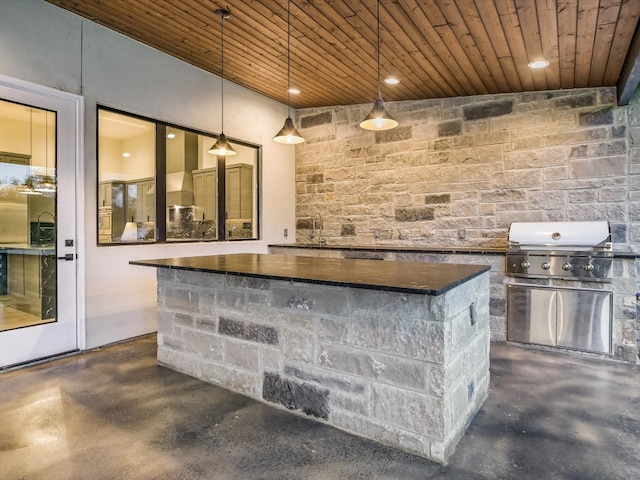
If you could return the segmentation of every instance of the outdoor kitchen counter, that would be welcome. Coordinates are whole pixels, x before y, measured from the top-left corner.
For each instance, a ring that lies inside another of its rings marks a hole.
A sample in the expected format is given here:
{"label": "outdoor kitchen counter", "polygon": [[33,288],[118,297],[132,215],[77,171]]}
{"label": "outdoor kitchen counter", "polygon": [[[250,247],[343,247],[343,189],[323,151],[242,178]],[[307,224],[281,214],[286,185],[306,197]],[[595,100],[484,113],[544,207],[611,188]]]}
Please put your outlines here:
{"label": "outdoor kitchen counter", "polygon": [[444,463],[487,396],[489,379],[489,270],[488,266],[399,262],[256,254],[239,254],[135,261],[131,264],[157,267],[158,289],[158,363],[273,405],[285,407],[353,433]]}
{"label": "outdoor kitchen counter", "polygon": [[[447,247],[403,245],[347,245],[333,244],[329,245],[325,244],[294,243],[292,244],[273,244],[269,245],[270,251],[277,253],[282,253],[298,249],[311,251],[316,250],[339,251],[352,252],[354,257],[359,253],[368,254],[376,258],[376,254],[383,255],[386,253],[435,254],[477,255],[496,256],[505,256],[507,251],[507,247],[489,247],[455,246]],[[614,244],[613,253],[613,258],[630,259],[640,258],[640,253],[634,252],[627,247],[616,247]]]}

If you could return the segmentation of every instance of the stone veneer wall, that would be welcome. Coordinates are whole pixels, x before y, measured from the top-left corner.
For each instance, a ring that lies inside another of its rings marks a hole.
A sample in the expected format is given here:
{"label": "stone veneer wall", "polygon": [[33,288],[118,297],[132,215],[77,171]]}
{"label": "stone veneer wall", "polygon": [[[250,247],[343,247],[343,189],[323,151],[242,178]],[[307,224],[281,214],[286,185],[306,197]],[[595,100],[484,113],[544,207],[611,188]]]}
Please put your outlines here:
{"label": "stone veneer wall", "polygon": [[[372,133],[358,128],[359,121],[369,112],[370,105],[302,109],[297,111],[297,123],[307,142],[296,147],[297,243],[309,243],[313,216],[318,212],[322,217],[322,235],[330,245],[370,245],[481,246],[506,247],[508,227],[512,221],[609,220],[615,248],[640,248],[640,102],[617,108],[615,88],[595,88],[387,103],[388,110],[401,123],[396,129]],[[637,282],[639,267],[637,263],[624,280],[626,289],[616,299],[617,315],[625,317],[620,335],[635,349],[640,342],[640,323],[637,319],[635,297],[630,290],[640,291]]]}
{"label": "stone veneer wall", "polygon": [[373,290],[177,270],[158,269],[158,361],[183,372],[254,398],[301,412],[340,428],[445,463],[488,394],[489,376],[489,282],[487,272],[437,296],[396,293]]}

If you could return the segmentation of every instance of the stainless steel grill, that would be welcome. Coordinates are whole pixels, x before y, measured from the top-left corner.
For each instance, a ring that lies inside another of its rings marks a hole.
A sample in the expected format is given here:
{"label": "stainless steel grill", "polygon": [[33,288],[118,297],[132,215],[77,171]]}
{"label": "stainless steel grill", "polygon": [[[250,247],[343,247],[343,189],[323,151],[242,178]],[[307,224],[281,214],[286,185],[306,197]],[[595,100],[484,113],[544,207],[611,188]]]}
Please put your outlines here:
{"label": "stainless steel grill", "polygon": [[[506,275],[514,278],[507,287],[507,339],[513,341],[602,353],[611,353],[612,292],[603,286],[596,290],[585,288],[584,282],[612,282],[613,250],[608,222],[513,222],[510,228],[506,264]],[[548,279],[546,283],[536,279]]]}
{"label": "stainless steel grill", "polygon": [[506,274],[512,276],[530,278],[559,278],[599,282],[610,282],[612,278],[612,266],[613,254],[609,224],[605,221],[598,222],[515,222],[511,224],[506,261]]}

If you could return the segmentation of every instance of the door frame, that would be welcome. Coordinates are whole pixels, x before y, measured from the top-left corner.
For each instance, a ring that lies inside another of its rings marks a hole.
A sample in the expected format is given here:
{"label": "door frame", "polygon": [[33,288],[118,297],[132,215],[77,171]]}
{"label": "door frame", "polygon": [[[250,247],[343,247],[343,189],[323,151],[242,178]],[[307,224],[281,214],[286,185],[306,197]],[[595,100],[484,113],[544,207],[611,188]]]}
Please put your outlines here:
{"label": "door frame", "polygon": [[35,95],[68,102],[73,105],[74,117],[75,143],[74,147],[75,155],[75,203],[76,219],[75,223],[76,261],[76,312],[76,334],[77,348],[81,351],[86,349],[85,288],[85,236],[84,205],[85,199],[84,182],[84,97],[38,84],[0,74],[0,87],[22,92],[27,95]]}

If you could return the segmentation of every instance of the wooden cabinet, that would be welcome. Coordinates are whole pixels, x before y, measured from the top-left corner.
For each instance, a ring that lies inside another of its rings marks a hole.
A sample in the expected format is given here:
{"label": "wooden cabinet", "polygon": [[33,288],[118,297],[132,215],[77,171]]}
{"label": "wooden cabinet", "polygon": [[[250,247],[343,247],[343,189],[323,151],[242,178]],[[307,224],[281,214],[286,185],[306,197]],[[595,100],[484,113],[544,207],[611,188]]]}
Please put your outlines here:
{"label": "wooden cabinet", "polygon": [[253,204],[254,200],[253,189],[253,166],[245,164],[237,164],[226,167],[226,219],[245,219],[251,221],[253,214]]}
{"label": "wooden cabinet", "polygon": [[193,172],[194,200],[194,220],[199,221],[215,221],[217,207],[216,203],[217,181],[217,168],[198,170]]}
{"label": "wooden cabinet", "polygon": [[134,181],[127,183],[127,204],[126,221],[141,222],[151,222],[155,221],[155,208],[154,179],[147,178]]}
{"label": "wooden cabinet", "polygon": [[124,182],[112,181],[99,182],[99,193],[98,198],[100,207],[109,207],[124,208],[124,202],[125,186]]}

